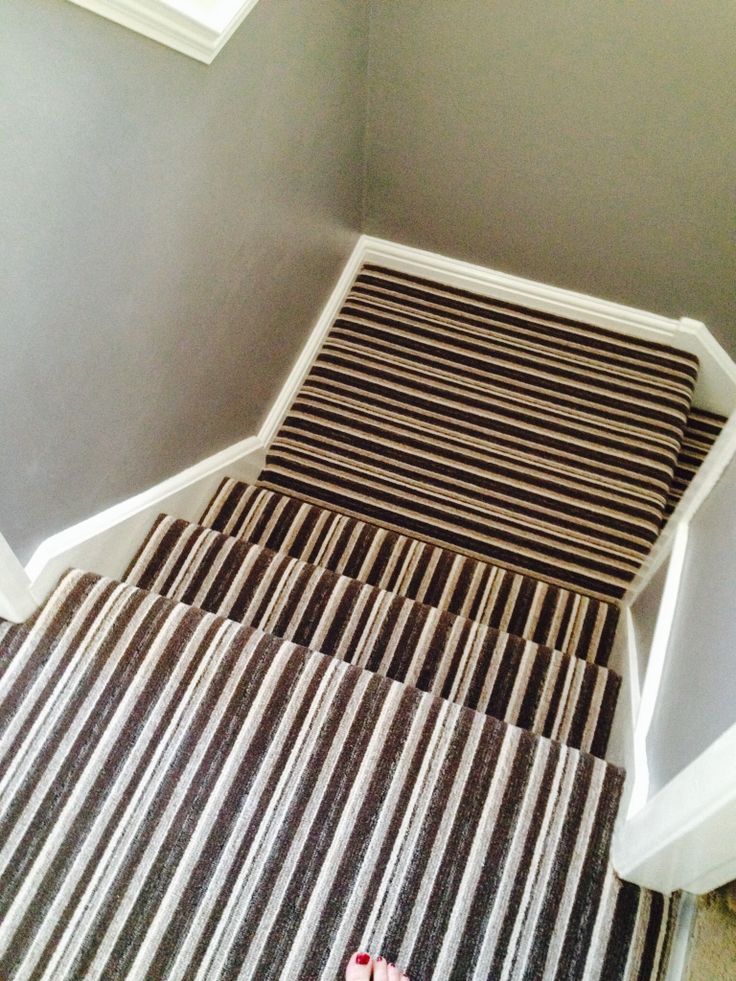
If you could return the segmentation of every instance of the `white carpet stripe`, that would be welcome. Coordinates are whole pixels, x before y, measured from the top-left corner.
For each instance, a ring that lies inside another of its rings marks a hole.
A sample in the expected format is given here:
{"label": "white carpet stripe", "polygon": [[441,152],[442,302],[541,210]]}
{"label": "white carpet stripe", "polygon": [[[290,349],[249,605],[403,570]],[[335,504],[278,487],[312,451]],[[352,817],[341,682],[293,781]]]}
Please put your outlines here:
{"label": "white carpet stripe", "polygon": [[[403,694],[401,686],[392,684],[359,770],[353,782],[352,790],[347,799],[339,822],[332,836],[331,843],[321,867],[319,875],[312,888],[309,901],[300,918],[299,928],[292,941],[290,955],[284,965],[283,973],[287,977],[298,968],[305,949],[323,914],[325,902],[335,881],[340,860],[343,856],[357,817],[362,805],[363,789],[369,785],[372,774],[381,761],[381,753],[384,733],[390,727]],[[404,748],[404,759],[410,758],[415,748],[420,729],[415,722]],[[240,977],[245,979],[249,977],[244,964]],[[411,779],[411,774],[405,769],[403,775],[404,781]],[[373,834],[379,833],[380,821]],[[360,711],[361,706],[355,706],[353,711]]]}
{"label": "white carpet stripe", "polygon": [[[596,560],[604,561],[622,574],[631,568],[636,554],[629,549],[611,552],[607,543],[596,542],[571,532],[569,537],[566,558],[558,561],[559,568],[582,574],[586,571],[585,558],[594,552]],[[487,531],[475,533],[476,542],[501,547],[504,540],[493,534],[494,528],[503,528],[511,533],[534,526],[537,542],[543,539],[546,545],[558,547],[566,540],[566,532],[549,522],[522,519],[510,512],[495,511],[494,524],[486,524]],[[288,462],[301,458],[316,464],[327,457],[342,467],[346,473],[368,485],[369,475],[378,478],[379,472],[376,468],[360,470],[345,462],[340,453],[314,452],[282,438],[278,453]],[[380,480],[387,489],[400,494],[403,500],[411,499],[420,508],[431,502],[422,483],[404,478],[400,481],[388,474],[380,474]],[[470,497],[453,496],[475,521],[487,523],[491,510],[482,508]],[[352,509],[357,512],[359,503],[371,503],[374,499],[371,494],[354,492]],[[536,553],[533,547],[517,543],[514,547],[518,557],[533,558]],[[409,506],[395,505],[394,512],[395,519],[410,518],[414,512]],[[456,527],[451,520],[444,520],[435,516],[433,520],[435,528],[450,532]],[[288,476],[289,470],[272,460],[269,466],[269,473],[275,475],[283,474]],[[613,573],[596,573],[603,582],[618,583]],[[314,482],[315,490],[327,486],[327,482]],[[393,520],[390,526],[399,529],[398,520]],[[590,553],[582,546],[590,544]],[[450,502],[446,498],[445,503],[450,511]]]}
{"label": "white carpet stripe", "polygon": [[[455,396],[459,402],[463,395],[485,399],[485,406],[518,405],[529,411],[552,416],[569,416],[587,427],[604,429],[612,435],[629,432],[634,443],[641,437],[649,443],[672,446],[673,441],[667,430],[667,422],[647,418],[646,410],[651,407],[651,399],[640,396],[633,388],[630,394],[630,410],[607,403],[604,422],[600,412],[590,411],[591,402],[602,394],[611,394],[592,383],[582,370],[576,380],[566,383],[586,395],[579,397],[560,390],[560,378],[553,373],[547,375],[525,365],[523,394],[506,387],[507,379],[501,376],[492,381],[489,371],[481,372],[471,366],[454,364],[438,354],[429,365],[426,361],[418,363],[399,345],[386,341],[354,339],[354,333],[344,330],[339,323],[333,329],[321,353],[320,362],[330,364],[329,355],[333,353],[355,364],[357,374],[363,368],[366,381],[375,380],[375,374],[364,370],[375,366],[394,375],[390,386],[410,392],[413,380],[432,381],[445,396],[445,405]],[[658,402],[657,410],[676,425],[684,423],[686,415],[682,408]],[[557,387],[555,403],[549,399],[550,383]],[[343,323],[366,323],[355,318],[345,317]],[[397,330],[393,336],[402,336],[402,332]],[[478,415],[485,414],[485,410],[477,410]],[[643,428],[648,421],[650,429]]]}
{"label": "white carpet stripe", "polygon": [[[415,308],[412,315],[419,316],[423,327],[443,339],[448,336],[448,327],[460,338],[464,337],[476,344],[508,353],[537,357],[545,364],[552,362],[568,368],[586,367],[591,373],[606,375],[616,381],[626,378],[651,390],[661,389],[665,394],[671,390],[686,391],[675,371],[668,372],[669,378],[660,379],[652,375],[648,363],[626,358],[631,363],[627,368],[620,364],[609,366],[599,358],[584,354],[581,350],[567,351],[561,348],[553,354],[543,343],[535,343],[531,335],[524,337],[496,336],[492,345],[488,344],[488,329],[459,321],[457,312],[448,318],[452,308],[429,304],[423,304],[420,315]],[[393,295],[370,286],[370,295],[366,295],[363,285],[349,305],[354,308],[363,309],[368,314],[374,311],[400,317],[406,309],[396,293],[394,301],[388,298]],[[531,314],[527,318],[530,323],[543,324],[543,321]],[[492,318],[490,322],[503,328],[507,326],[500,320]],[[432,313],[432,308],[444,311],[445,315]]]}
{"label": "white carpet stripe", "polygon": [[[532,526],[552,540],[561,536],[559,525],[559,506],[577,506],[591,516],[567,513],[564,534],[578,542],[586,545],[590,552],[605,554],[611,551],[622,560],[636,557],[642,549],[650,547],[647,535],[659,529],[659,519],[654,511],[649,521],[628,514],[625,521],[642,529],[639,534],[613,526],[605,528],[606,537],[597,539],[600,526],[594,518],[599,514],[622,520],[614,510],[588,504],[546,488],[543,503],[538,500],[525,502],[525,513],[519,513],[519,500],[514,494],[505,492],[507,486],[512,488],[515,482],[507,478],[495,488],[496,501],[492,502],[479,494],[478,484],[469,479],[475,475],[480,483],[487,481],[487,471],[467,466],[462,467],[468,479],[452,478],[452,488],[436,488],[423,475],[427,462],[413,462],[408,457],[402,460],[402,467],[412,475],[395,477],[385,470],[384,455],[379,449],[361,451],[364,458],[355,463],[346,460],[340,439],[321,435],[318,451],[304,442],[298,430],[292,434],[288,423],[282,431],[276,453],[282,457],[294,454],[310,460],[319,458],[334,463],[347,472],[372,475],[390,485],[399,484],[419,495],[441,496],[447,507],[484,515],[487,522],[492,515],[510,525]],[[554,502],[557,507],[548,506],[548,502]],[[269,469],[274,470],[275,464],[271,463]],[[534,488],[525,485],[522,490]],[[299,418],[298,410],[292,414]]]}
{"label": "white carpet stripe", "polygon": [[[46,747],[44,735],[52,732],[67,712],[69,704],[78,694],[89,666],[85,654],[86,638],[75,650],[63,674],[48,698],[41,702],[42,690],[50,678],[45,671],[41,674],[29,695],[24,701],[24,706],[29,712],[38,703],[44,706],[26,735],[11,766],[0,784],[0,818],[4,817],[15,793],[36,769],[36,760]],[[4,871],[17,845],[33,818],[39,805],[65,762],[70,749],[85,726],[109,680],[123,657],[133,635],[156,603],[156,597],[145,597],[135,619],[128,624],[123,635],[71,719],[65,727],[63,735],[50,762],[44,768],[24,809],[15,821],[13,832],[0,849],[0,874]],[[126,605],[130,598],[123,588],[118,587],[100,612],[96,622],[96,629],[87,635],[103,631]],[[136,694],[149,675],[144,671],[134,679]],[[132,696],[127,695],[126,705]],[[115,717],[119,718],[120,706]],[[22,717],[28,713],[18,713]]]}
{"label": "white carpet stripe", "polygon": [[[468,919],[482,871],[483,861],[488,842],[500,813],[505,787],[511,775],[511,770],[518,748],[518,743],[509,733],[503,741],[489,789],[473,840],[442,945],[435,965],[434,976],[440,979],[451,975],[460,941]],[[413,950],[406,945],[402,950],[401,956],[408,962]],[[544,752],[539,752],[538,758],[545,757]],[[539,763],[535,757],[534,768]]]}
{"label": "white carpet stripe", "polygon": [[271,773],[265,764],[261,767],[232,827],[211,875],[206,892],[197,909],[171,970],[171,980],[193,976],[196,969],[202,977],[212,976],[212,959],[221,949],[222,936],[232,924],[239,897],[253,873],[265,860],[280,826],[274,817],[279,808],[289,807],[298,786],[297,775],[302,775],[320,737],[320,728],[314,722],[332,703],[338,692],[334,684],[336,667],[325,667],[325,662],[312,657],[307,663],[294,689],[294,693],[276,732],[270,758],[278,758],[284,751],[287,739],[317,671],[323,672],[317,688],[269,799],[261,821],[242,862],[225,907],[201,964],[192,964],[192,958],[201,940],[207,921],[231,874],[236,853],[243,843],[245,833],[263,797]]}
{"label": "white carpet stripe", "polygon": [[524,888],[516,906],[514,924],[507,945],[507,954],[502,971],[502,977],[514,978],[521,975],[526,965],[528,950],[524,949],[524,942],[531,943],[535,933],[528,927],[535,922],[534,916],[545,899],[550,875],[554,872],[556,846],[563,828],[563,822],[559,820],[560,810],[567,806],[573,792],[575,772],[561,753],[555,771],[547,805],[540,825],[534,831],[535,837],[533,854],[528,861],[529,872],[524,879]]}
{"label": "white carpet stripe", "polygon": [[[67,664],[56,685],[56,697],[60,697],[69,678],[77,669],[77,663],[81,656],[78,651],[70,656],[66,643],[67,639],[76,635],[91,610],[105,591],[107,584],[102,584],[93,589],[74,614],[45,664],[46,670],[40,673],[20,704],[13,706],[12,713],[8,712],[8,723],[0,740],[0,818],[7,808],[10,791],[10,781],[19,778],[32,764],[32,756],[38,749],[38,739],[27,735],[11,759],[7,754],[38,703],[51,675],[66,658]],[[30,656],[50,628],[54,616],[50,605],[48,616],[41,619],[24,642],[1,679],[2,691],[8,693],[20,674],[26,667]],[[45,700],[45,706],[32,731],[35,736],[46,728],[45,718],[54,710],[54,693]],[[76,577],[70,575],[63,581],[64,601],[76,583]],[[104,615],[104,607],[88,627],[85,636],[91,635]],[[8,710],[3,697],[2,704],[4,712]],[[80,648],[84,643],[84,636],[79,639]]]}
{"label": "white carpet stripe", "polygon": [[[506,630],[512,617],[517,625],[513,632],[567,652],[594,659],[600,646],[610,642],[612,605],[500,568],[485,561],[459,554],[399,533],[389,533],[359,519],[341,516],[320,506],[303,502],[263,488],[227,481],[222,496],[226,503],[232,496],[242,514],[238,523],[219,520],[218,512],[208,508],[207,526],[213,525],[244,540],[282,551],[340,573],[346,568],[360,535],[372,557],[369,563],[363,553],[358,571],[350,564],[355,578],[409,597]],[[306,547],[293,544],[303,522],[310,526],[319,525],[327,537],[338,521],[352,532],[338,555],[319,548],[319,538]],[[284,506],[288,501],[291,511],[283,516],[286,527],[278,536],[278,546],[260,533],[254,514]],[[526,597],[532,591],[546,605],[542,623],[538,626],[526,604],[518,605],[515,600],[523,583]],[[426,599],[441,557],[451,571],[438,588],[433,587],[431,601]],[[388,578],[373,561],[380,553],[382,563],[388,562],[400,571]],[[422,569],[424,576],[412,583],[407,556]],[[459,594],[454,585],[464,569],[469,586]],[[502,589],[509,593],[497,609]],[[591,628],[585,624],[586,619],[595,623]]]}
{"label": "white carpet stripe", "polygon": [[[587,493],[600,501],[637,502],[643,507],[648,504],[655,514],[661,507],[667,490],[671,465],[650,458],[649,447],[642,446],[639,453],[635,453],[628,438],[624,445],[602,449],[594,469],[586,455],[586,441],[563,438],[569,449],[550,444],[550,432],[543,426],[524,426],[524,435],[514,432],[502,433],[503,438],[513,441],[513,448],[500,441],[489,443],[488,425],[495,422],[503,429],[504,417],[488,412],[485,424],[462,422],[471,432],[459,431],[446,426],[446,414],[422,410],[422,418],[406,419],[404,405],[384,395],[372,395],[374,411],[368,412],[360,400],[350,397],[351,387],[346,384],[339,397],[341,419],[354,423],[373,422],[380,411],[382,430],[397,437],[388,441],[393,445],[401,445],[406,436],[431,441],[432,455],[436,458],[462,453],[479,462],[471,472],[481,475],[493,465],[510,467],[518,471],[517,486],[528,486],[531,475],[553,481],[573,492],[582,485]],[[335,398],[311,386],[306,386],[301,392],[291,417],[306,419],[312,417],[305,409],[335,410]],[[627,458],[631,464],[646,463],[648,469],[659,473],[638,474],[620,462]],[[539,449],[546,448],[549,459],[539,457]],[[605,476],[606,493],[602,489],[602,472]],[[339,428],[351,434],[354,427]],[[673,452],[675,447],[668,443],[667,452]],[[561,433],[556,442],[564,441]]]}
{"label": "white carpet stripe", "polygon": [[[81,805],[116,741],[118,732],[145,685],[177,624],[171,615],[152,648],[153,656],[142,663],[95,748],[57,820],[51,829],[31,868],[27,873],[4,920],[8,939],[14,932],[40,884],[57,851],[64,843],[66,826],[79,811]],[[114,655],[107,660],[100,677],[85,699],[67,728],[50,762],[39,779],[27,804],[14,826],[12,836],[8,838],[0,854],[0,866],[5,869],[34,817],[42,801],[55,781],[81,731],[90,725],[91,715],[100,696],[119,660],[125,656],[130,637],[144,619],[140,614],[131,623]],[[6,948],[0,940],[0,953]]]}
{"label": "white carpet stripe", "polygon": [[[505,333],[504,342],[524,349],[528,347],[548,355],[548,348],[535,342],[534,327],[552,327],[556,330],[555,345],[559,352],[557,356],[572,363],[599,364],[602,358],[615,358],[617,362],[610,370],[617,376],[629,372],[643,376],[649,384],[653,384],[650,363],[642,354],[641,350],[617,334],[593,335],[588,325],[561,324],[533,310],[514,311],[476,295],[465,294],[461,298],[461,303],[474,309],[471,315],[482,319],[489,318],[488,323],[502,328]],[[424,281],[418,287],[422,292],[422,297],[413,296],[409,302],[422,309],[422,316],[434,316],[439,324],[478,340],[488,342],[488,326],[468,322],[466,313],[451,304],[458,297],[437,284]],[[389,287],[404,282],[400,277],[392,277],[388,271],[371,269],[369,275],[383,278],[387,285],[383,287],[368,282],[362,277],[356,282],[355,295],[359,302],[368,303],[378,308],[392,306],[405,310],[405,293]],[[591,340],[593,336],[597,338],[604,336],[606,345],[614,351],[603,353]],[[509,323],[498,316],[503,315],[524,319],[524,324]],[[673,382],[678,378],[674,367],[669,369],[665,363],[659,370],[671,372]],[[451,303],[442,303],[443,298]]]}
{"label": "white carpet stripe", "polygon": [[[426,865],[407,926],[402,939],[401,958],[406,957],[416,944],[417,936],[427,911],[431,909],[430,898],[444,853],[444,845],[450,836],[457,817],[463,793],[470,775],[472,765],[478,748],[481,731],[480,716],[474,716],[452,785],[445,799],[444,808],[431,853],[431,858]],[[400,893],[393,891],[393,906],[397,904]]]}
{"label": "white carpet stripe", "polygon": [[363,928],[362,946],[375,951],[384,949],[384,942],[401,896],[406,877],[411,872],[425,821],[437,794],[437,788],[447,762],[447,756],[452,744],[452,731],[457,719],[457,708],[442,702],[416,776],[412,780],[410,797],[375,894],[372,908]]}
{"label": "white carpet stripe", "polygon": [[[239,598],[241,578],[250,574],[258,560],[258,551],[254,549],[246,554],[245,558],[241,559],[240,574],[222,599],[221,603],[223,615],[227,616],[232,610]],[[199,590],[193,601],[193,605],[202,603],[212,586],[214,577],[206,583],[206,587]],[[237,542],[233,539],[232,545],[229,555]],[[188,574],[193,563],[187,563]]]}
{"label": "white carpet stripe", "polygon": [[[103,978],[108,955],[114,946],[136,901],[180,806],[215,734],[220,718],[233,694],[237,683],[232,676],[218,703],[218,710],[208,722],[199,739],[195,750],[189,758],[175,789],[166,807],[160,814],[155,831],[135,869],[124,892],[119,898],[115,914],[110,922],[100,943],[98,952],[89,969],[90,978]],[[270,663],[265,679],[256,696],[233,748],[219,774],[205,810],[199,819],[186,853],[176,870],[180,879],[182,868],[187,869],[187,857],[199,851],[222,800],[236,775],[239,752],[246,747],[250,731],[249,721],[260,714],[283,670],[283,662],[279,659]]]}
{"label": "white carpet stripe", "polygon": [[[404,743],[401,756],[393,773],[391,782],[373,831],[365,849],[360,867],[357,871],[351,892],[335,934],[335,941],[323,970],[324,975],[337,977],[341,968],[340,953],[358,922],[357,917],[362,906],[368,898],[377,903],[378,897],[369,892],[372,874],[376,870],[389,831],[396,818],[402,795],[407,787],[412,787],[416,793],[419,785],[428,790],[425,781],[437,744],[433,739],[435,733],[439,739],[443,731],[441,726],[435,727],[427,743],[419,768],[415,773],[412,768],[412,761],[426,727],[431,707],[428,701],[422,699],[412,720],[411,728]],[[361,945],[365,948],[373,947],[369,937],[363,936]],[[402,814],[402,823],[410,809],[410,805]]]}
{"label": "white carpet stripe", "polygon": [[[538,803],[540,786],[530,781],[514,823],[513,833],[506,852],[493,903],[487,915],[486,927],[477,962],[476,977],[480,977],[480,972],[485,970],[487,976],[496,951],[499,935],[504,923],[504,918],[512,908],[517,916],[519,910],[511,906],[511,895],[520,875],[520,865],[530,829],[529,825]],[[548,829],[565,814],[564,778],[567,760],[561,759],[555,769],[552,785],[547,796],[542,822],[542,826]],[[541,753],[544,763],[551,748],[538,746],[533,766],[532,774],[537,763],[536,755]]]}
{"label": "white carpet stripe", "polygon": [[558,906],[558,914],[553,935],[548,946],[544,977],[555,978],[565,937],[570,921],[577,891],[580,887],[583,873],[585,868],[586,850],[594,824],[601,795],[605,774],[596,768],[593,772],[582,817],[576,829],[576,846],[569,856],[565,869],[565,887],[562,898]]}
{"label": "white carpet stripe", "polygon": [[[520,437],[511,450],[500,444],[489,447],[487,442],[445,438],[417,424],[401,423],[398,417],[394,426],[388,418],[381,421],[381,444],[388,449],[406,447],[404,466],[421,451],[407,445],[409,437],[432,444],[432,452],[427,458],[462,472],[465,478],[464,486],[474,488],[498,468],[513,470],[516,476],[505,475],[494,490],[509,503],[518,503],[518,495],[524,492],[544,494],[558,505],[578,506],[583,504],[595,514],[586,526],[598,529],[594,516],[603,515],[611,519],[622,520],[622,512],[634,506],[647,512],[645,518],[626,512],[626,521],[647,530],[659,524],[670,480],[671,465],[660,464],[660,476],[645,475],[639,476],[629,468],[596,462],[596,466],[606,471],[604,476],[585,465],[584,452],[558,457],[554,446],[546,450],[555,457],[549,462],[538,459],[540,446],[533,446],[525,453]],[[372,423],[376,415],[351,414],[341,402],[341,424],[329,420],[330,436],[322,433],[315,437],[322,446],[343,447],[363,422]],[[335,407],[307,390],[301,395],[279,437],[279,445],[285,442],[288,433],[295,431],[294,420],[309,422],[324,403],[327,408]],[[617,448],[609,452],[618,459],[627,459],[627,454]],[[553,483],[554,489],[539,487],[540,482]],[[636,457],[632,454],[629,459],[636,467]],[[459,461],[454,458],[459,454],[468,454]],[[648,459],[647,464],[653,468],[658,465]],[[296,430],[296,436],[301,442],[302,434]],[[585,493],[585,501],[581,496],[581,488]],[[599,489],[605,485],[605,493]]]}
{"label": "white carpet stripe", "polygon": [[[27,666],[30,657],[41,640],[49,630],[58,613],[58,608],[66,604],[77,583],[77,577],[69,573],[62,580],[54,595],[59,598],[57,603],[44,606],[14,656],[9,662],[0,678],[0,709],[4,708],[5,697]],[[66,639],[75,633],[96,601],[100,591],[99,587],[93,591],[75,608],[73,616],[60,632],[48,663],[56,664],[63,656]],[[7,748],[7,726],[0,739],[0,761],[4,751],[3,747]],[[14,715],[8,714],[7,718],[17,732],[18,726]],[[13,625],[9,623],[5,625],[9,630]],[[4,710],[0,717],[5,715]]]}
{"label": "white carpet stripe", "polygon": [[[269,849],[279,828],[279,812],[299,784],[319,735],[317,730],[319,717],[329,711],[335,692],[329,693],[329,683],[334,673],[327,670],[321,680],[316,695],[271,797],[241,870],[241,876],[258,868],[267,857]],[[219,858],[210,894],[212,901],[217,897],[217,886],[221,888],[244,832],[263,798],[268,778],[272,775],[274,763],[283,752],[297,712],[320,665],[316,661],[303,672],[294,691],[293,704],[280,721],[274,738],[264,756]],[[143,976],[158,947],[169,919],[175,910],[179,894],[187,880],[197,857],[197,840],[192,839],[150,925],[133,970]],[[257,712],[248,717],[223,769],[238,765],[238,759],[258,732]],[[211,795],[211,800],[201,818],[197,838],[203,842],[208,838],[227,791]],[[186,951],[182,950],[175,966],[175,972],[183,971],[185,958],[189,958],[199,939],[209,907],[200,903],[201,919],[189,927]],[[227,922],[227,909],[220,920],[221,926]],[[186,976],[195,965],[191,965],[182,976]],[[224,959],[225,951],[221,946],[220,953]]]}
{"label": "white carpet stripe", "polygon": [[[265,943],[284,902],[285,895],[296,866],[300,862],[308,834],[312,829],[328,785],[335,771],[335,766],[348,735],[350,724],[360,712],[364,695],[370,676],[366,675],[360,678],[343,715],[345,723],[331,743],[298,824],[292,831],[288,850],[282,858],[278,875],[270,893],[270,900],[259,921],[255,935],[241,966],[239,977],[254,978],[256,965],[264,951]],[[355,777],[353,792],[347,803],[341,824],[343,828],[347,816],[351,825],[354,818],[356,798],[369,781],[378,758],[378,750],[384,729],[388,725],[401,695],[401,691],[391,692],[384,702],[370,743]],[[222,958],[227,954],[235,938],[232,930],[230,937],[224,937],[221,943]],[[283,803],[272,819],[276,823],[288,813]],[[327,723],[327,713],[321,713],[313,724],[321,728]],[[255,873],[251,888],[257,886],[258,869]],[[300,925],[304,924],[305,914],[301,914]],[[233,918],[236,928],[238,922]],[[298,775],[291,777],[295,781]],[[338,833],[332,840],[338,839]]]}
{"label": "white carpet stripe", "polygon": [[[109,836],[104,850],[68,924],[45,969],[44,976],[52,980],[57,975],[64,957],[71,963],[76,955],[68,946],[83,933],[85,918],[88,927],[106,894],[107,883],[113,881],[132,841],[156,797],[161,783],[166,777],[192,721],[219,667],[219,657],[236,632],[233,625],[223,624],[202,658],[178,704],[117,826],[111,828],[110,821],[138,764],[139,754],[154,735],[161,715],[171,703],[177,688],[192,660],[199,652],[204,637],[211,629],[211,624],[204,620],[197,627],[159,698],[155,711],[151,712],[128,756],[65,877],[63,886],[47,913],[24,963],[30,977],[58,919],[68,903],[96,848],[104,836]],[[241,654],[240,678],[250,660],[253,651],[246,646]]]}

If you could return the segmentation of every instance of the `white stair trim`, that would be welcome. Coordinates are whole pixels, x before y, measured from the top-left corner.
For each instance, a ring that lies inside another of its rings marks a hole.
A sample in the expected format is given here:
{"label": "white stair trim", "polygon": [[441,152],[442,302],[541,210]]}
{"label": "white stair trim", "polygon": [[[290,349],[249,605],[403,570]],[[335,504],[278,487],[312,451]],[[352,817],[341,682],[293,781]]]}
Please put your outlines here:
{"label": "white stair trim", "polygon": [[672,940],[666,975],[663,981],[686,981],[688,970],[693,929],[696,910],[695,896],[688,892],[683,892],[681,898]]}
{"label": "white stair trim", "polygon": [[612,843],[612,863],[620,877],[644,887],[667,893],[680,889],[697,894],[705,893],[736,878],[736,855],[733,832],[736,827],[736,783],[733,779],[733,761],[736,756],[736,724],[716,740],[699,756],[660,790],[629,820],[619,823]]}
{"label": "white stair trim", "polygon": [[8,620],[12,622],[21,622],[31,616],[36,610],[38,603],[32,587],[30,578],[3,536],[0,534],[0,619]]}
{"label": "white stair trim", "polygon": [[701,408],[730,416],[736,409],[736,364],[702,322],[685,317],[673,319],[622,304],[539,282],[370,236],[363,236],[360,243],[363,261],[375,264],[485,296],[601,327],[642,340],[665,344],[696,355],[701,363],[694,401]]}
{"label": "white stair trim", "polygon": [[35,551],[24,570],[12,551],[0,536],[0,617],[18,622],[27,618],[45,598],[68,568],[75,567],[120,579],[156,517],[163,512],[196,522],[224,476],[251,482],[256,479],[265,462],[265,452],[279,428],[352,284],[362,262],[360,241],[350,256],[330,296],[286,381],[279,392],[259,432],[207,458],[162,482],[44,540]]}
{"label": "white stair trim", "polygon": [[117,579],[121,577],[157,515],[163,512],[192,521],[197,520],[222,479],[227,475],[248,481],[254,480],[265,461],[264,445],[258,437],[250,437],[219,452],[164,481],[46,539],[35,551],[25,569],[35,595],[42,599],[54,588],[62,574],[72,566]]}
{"label": "white stair trim", "polygon": [[210,64],[245,18],[257,4],[258,0],[67,0],[72,3],[95,13],[201,62]]}
{"label": "white stair trim", "polygon": [[[689,524],[683,521],[678,525],[669,559],[664,588],[659,608],[653,637],[647,660],[645,677],[641,683],[634,726],[634,751],[633,784],[626,814],[628,820],[646,805],[650,789],[650,774],[647,753],[647,740],[660,693],[682,580],[689,533]],[[631,617],[632,609],[628,606],[627,615]],[[630,636],[635,636],[632,629]]]}

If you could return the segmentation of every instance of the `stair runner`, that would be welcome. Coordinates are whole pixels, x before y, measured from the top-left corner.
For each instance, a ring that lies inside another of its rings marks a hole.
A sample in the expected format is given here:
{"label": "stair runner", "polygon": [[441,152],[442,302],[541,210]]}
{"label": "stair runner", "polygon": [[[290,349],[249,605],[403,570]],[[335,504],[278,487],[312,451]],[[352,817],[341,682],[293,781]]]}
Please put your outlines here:
{"label": "stair runner", "polygon": [[140,589],[88,574],[68,573],[35,621],[10,630],[4,640],[0,710],[0,909],[0,971],[5,978],[222,978],[335,981],[350,950],[380,949],[419,979],[590,978],[655,978],[666,960],[669,930],[677,903],[617,880],[606,860],[624,775],[600,759],[368,671]]}
{"label": "stair runner", "polygon": [[[653,980],[663,979],[678,901],[618,880],[607,859],[624,774],[604,758],[620,681],[608,664],[618,613],[615,597],[656,533],[666,502],[678,493],[717,423],[692,412],[674,485],[672,474],[694,377],[694,363],[669,351],[370,269],[361,276],[255,487],[227,479],[196,524],[162,515],[141,545],[123,584],[76,570],[67,574],[34,619],[19,626],[0,625],[0,978],[158,978],[335,981],[352,949],[378,950],[405,967],[413,979]],[[424,442],[422,471],[409,444],[378,443],[381,465],[366,448],[367,403],[344,387],[347,364],[385,408],[395,398],[387,418]],[[519,506],[513,521],[477,475],[481,466]],[[418,527],[414,519],[444,494],[448,521]],[[486,531],[482,541],[471,527],[459,499],[472,500]],[[460,492],[449,448],[461,446],[468,480]],[[556,523],[572,545],[561,560],[547,533]],[[324,440],[344,422],[347,442],[331,449]],[[397,480],[405,490],[402,508],[385,490]],[[343,400],[342,423],[330,421],[333,397]],[[546,452],[536,432],[553,422]],[[321,433],[306,452],[300,433]],[[520,560],[505,562],[513,538]],[[319,480],[308,468],[322,459]]]}
{"label": "stair runner", "polygon": [[592,595],[615,599],[621,597],[659,532],[697,376],[697,359],[690,354],[367,265],[358,277],[269,452],[261,485]]}
{"label": "stair runner", "polygon": [[156,525],[126,579],[140,587],[252,626],[436,695],[602,756],[605,752],[619,688],[619,676],[601,667],[494,629],[257,546],[241,542],[180,520],[164,518]]}
{"label": "stair runner", "polygon": [[618,618],[618,607],[502,568],[294,498],[232,480],[225,480],[200,521],[204,526],[289,555],[380,588],[602,664],[607,664]]}

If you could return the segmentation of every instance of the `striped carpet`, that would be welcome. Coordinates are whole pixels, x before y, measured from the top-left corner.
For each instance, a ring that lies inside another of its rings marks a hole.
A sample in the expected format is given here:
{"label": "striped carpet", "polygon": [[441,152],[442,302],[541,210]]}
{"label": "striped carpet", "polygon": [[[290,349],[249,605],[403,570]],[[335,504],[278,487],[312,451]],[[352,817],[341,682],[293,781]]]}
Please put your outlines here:
{"label": "striped carpet", "polygon": [[685,431],[681,449],[676,465],[672,484],[669,493],[665,514],[668,518],[680,500],[727,421],[725,417],[694,407],[690,413]]}
{"label": "striped carpet", "polygon": [[200,520],[200,524],[363,582],[454,614],[603,665],[608,661],[618,618],[618,607],[457,553],[285,495],[232,480],[224,480]]}
{"label": "striped carpet", "polygon": [[620,683],[619,677],[608,670],[511,635],[283,555],[173,518],[162,517],[156,524],[125,578],[133,585],[251,626],[530,730],[601,756],[605,754]]}
{"label": "striped carpet", "polygon": [[683,352],[499,302],[367,265],[360,274],[269,452],[261,485],[604,599],[621,597],[659,532],[697,374],[697,359]]}
{"label": "striped carpet", "polygon": [[622,773],[601,760],[346,664],[155,595],[91,575],[69,573],[34,622],[8,631],[0,653],[0,974],[7,979],[257,979],[261,981],[336,981],[348,950],[377,949],[408,968],[413,979],[655,979],[664,963],[674,906],[664,898],[616,881],[606,858],[621,788]]}

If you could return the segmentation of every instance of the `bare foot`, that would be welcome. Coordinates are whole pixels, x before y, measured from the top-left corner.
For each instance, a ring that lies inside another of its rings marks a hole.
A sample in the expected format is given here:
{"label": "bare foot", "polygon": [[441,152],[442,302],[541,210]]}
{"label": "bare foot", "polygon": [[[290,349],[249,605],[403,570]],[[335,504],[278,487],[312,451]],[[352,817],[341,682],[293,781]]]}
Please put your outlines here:
{"label": "bare foot", "polygon": [[375,959],[366,953],[356,952],[350,958],[347,965],[345,975],[346,981],[409,981],[408,976],[392,963],[387,962],[380,954]]}

